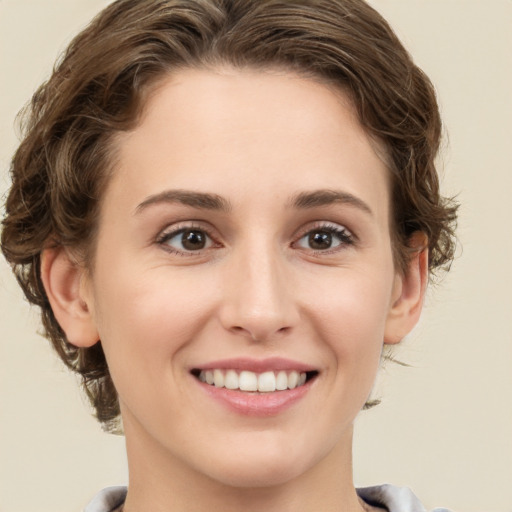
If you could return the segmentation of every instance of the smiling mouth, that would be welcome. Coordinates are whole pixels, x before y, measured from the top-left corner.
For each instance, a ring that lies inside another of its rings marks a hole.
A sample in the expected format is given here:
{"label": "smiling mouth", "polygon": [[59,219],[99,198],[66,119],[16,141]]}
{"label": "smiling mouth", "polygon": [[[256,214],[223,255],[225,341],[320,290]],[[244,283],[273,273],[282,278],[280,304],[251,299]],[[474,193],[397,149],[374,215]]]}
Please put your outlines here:
{"label": "smiling mouth", "polygon": [[318,371],[313,371],[301,372],[293,370],[289,371],[282,370],[278,371],[268,371],[257,373],[250,371],[239,371],[232,369],[211,369],[207,370],[195,369],[190,372],[201,382],[217,388],[225,388],[231,390],[256,393],[269,393],[290,390],[303,386],[318,375]]}

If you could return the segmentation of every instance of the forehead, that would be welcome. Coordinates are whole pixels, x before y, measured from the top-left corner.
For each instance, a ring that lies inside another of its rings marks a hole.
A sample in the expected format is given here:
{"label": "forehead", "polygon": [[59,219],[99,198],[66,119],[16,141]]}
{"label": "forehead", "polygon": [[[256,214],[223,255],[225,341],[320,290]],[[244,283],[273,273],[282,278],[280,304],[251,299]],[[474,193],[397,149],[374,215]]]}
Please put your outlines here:
{"label": "forehead", "polygon": [[388,172],[381,156],[361,125],[348,95],[324,84],[285,71],[239,70],[223,68],[214,70],[187,69],[166,77],[149,94],[138,125],[132,131],[120,134],[116,139],[118,164],[113,182],[121,182],[125,199],[131,194],[133,203],[143,196],[157,193],[167,188],[202,189],[215,193],[220,186],[227,195],[235,195],[235,202],[244,192],[262,199],[270,188],[276,192],[287,189],[290,195],[305,189],[343,189],[347,192],[364,196],[364,200],[375,203],[387,220]]}

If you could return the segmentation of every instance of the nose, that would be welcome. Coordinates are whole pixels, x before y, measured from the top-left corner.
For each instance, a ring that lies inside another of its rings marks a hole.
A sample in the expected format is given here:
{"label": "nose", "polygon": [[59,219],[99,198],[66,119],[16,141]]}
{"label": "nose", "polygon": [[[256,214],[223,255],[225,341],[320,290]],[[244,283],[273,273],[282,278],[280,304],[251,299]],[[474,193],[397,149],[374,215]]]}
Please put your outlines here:
{"label": "nose", "polygon": [[284,256],[275,251],[267,250],[241,252],[229,262],[225,271],[220,312],[221,322],[225,329],[254,341],[262,342],[274,339],[292,330],[298,323],[300,314],[290,270],[289,264]]}

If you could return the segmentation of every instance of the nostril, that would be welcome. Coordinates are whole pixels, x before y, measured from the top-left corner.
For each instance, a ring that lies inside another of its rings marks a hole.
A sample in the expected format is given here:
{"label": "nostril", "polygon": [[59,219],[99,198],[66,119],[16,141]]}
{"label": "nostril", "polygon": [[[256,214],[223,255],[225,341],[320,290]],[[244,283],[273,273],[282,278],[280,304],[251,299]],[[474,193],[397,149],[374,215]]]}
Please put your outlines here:
{"label": "nostril", "polygon": [[275,330],[265,328],[265,323],[261,326],[252,329],[248,327],[237,326],[237,325],[230,327],[229,330],[233,334],[245,336],[257,342],[262,342],[276,335],[283,335],[287,333],[292,329],[288,326],[281,327]]}
{"label": "nostril", "polygon": [[240,335],[253,340],[254,341],[263,341],[268,335],[262,332],[260,334],[259,330],[255,329],[246,328],[241,326],[236,326],[236,325],[232,327],[231,326],[230,330],[233,334]]}

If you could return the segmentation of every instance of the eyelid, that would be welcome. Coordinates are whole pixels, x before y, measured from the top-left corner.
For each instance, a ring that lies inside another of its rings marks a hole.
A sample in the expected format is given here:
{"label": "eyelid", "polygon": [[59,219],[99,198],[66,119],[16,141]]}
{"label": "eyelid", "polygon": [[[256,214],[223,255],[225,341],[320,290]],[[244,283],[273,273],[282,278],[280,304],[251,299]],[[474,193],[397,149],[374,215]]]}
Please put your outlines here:
{"label": "eyelid", "polygon": [[341,231],[345,232],[356,240],[357,237],[353,231],[344,224],[332,221],[318,220],[317,221],[313,221],[306,224],[299,229],[297,231],[294,237],[295,239],[299,238],[303,236],[311,231],[318,230],[337,231]]}
{"label": "eyelid", "polygon": [[[213,247],[218,247],[221,245],[218,241],[216,236],[212,232],[211,227],[205,225],[203,221],[192,220],[182,221],[169,225],[158,233],[154,242],[168,252],[183,256],[198,256],[209,250]],[[212,247],[208,247],[200,250],[194,251],[179,250],[165,243],[181,232],[188,230],[195,230],[204,232],[210,239],[213,242]]]}
{"label": "eyelid", "polygon": [[[358,239],[354,232],[343,224],[330,221],[313,221],[300,229],[293,239],[292,246],[295,245],[307,235],[314,231],[327,231],[339,236],[343,233],[345,240],[341,240],[340,245],[333,248],[322,250],[309,249],[309,251],[313,253],[326,255],[334,253],[356,244]],[[308,251],[308,249],[303,248],[304,251]]]}
{"label": "eyelid", "polygon": [[[155,243],[168,252],[183,256],[199,256],[212,249],[222,247],[222,243],[219,240],[219,236],[215,234],[215,230],[204,221],[191,219],[170,224],[160,231],[155,238]],[[331,221],[313,221],[301,227],[293,237],[291,245],[293,247],[297,245],[299,241],[312,231],[328,231],[339,237],[340,242],[337,246],[330,249],[314,250],[316,249],[299,248],[307,252],[326,255],[335,253],[357,243],[358,239],[354,232],[343,224]],[[193,251],[187,250],[179,250],[165,243],[184,230],[196,230],[204,232],[212,242],[212,246]]]}

